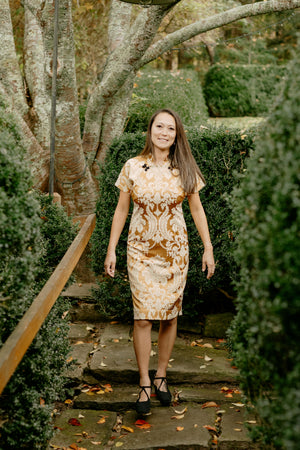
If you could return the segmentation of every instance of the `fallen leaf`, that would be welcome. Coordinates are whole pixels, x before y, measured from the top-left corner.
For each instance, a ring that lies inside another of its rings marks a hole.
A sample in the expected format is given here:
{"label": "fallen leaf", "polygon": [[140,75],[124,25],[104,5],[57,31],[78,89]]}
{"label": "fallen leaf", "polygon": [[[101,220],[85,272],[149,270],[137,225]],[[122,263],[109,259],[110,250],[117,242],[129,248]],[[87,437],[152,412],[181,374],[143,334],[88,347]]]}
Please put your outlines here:
{"label": "fallen leaf", "polygon": [[204,359],[204,357],[203,356],[195,355],[194,354],[195,357],[200,359]]}
{"label": "fallen leaf", "polygon": [[234,396],[230,393],[229,393],[225,395],[225,397],[230,398],[231,398]]}
{"label": "fallen leaf", "polygon": [[78,415],[79,420],[80,418],[84,418],[85,416],[81,414]]}
{"label": "fallen leaf", "polygon": [[100,364],[100,366],[105,367],[107,367],[107,365],[102,361]]}
{"label": "fallen leaf", "polygon": [[194,428],[197,428],[198,426],[198,424],[194,424]]}
{"label": "fallen leaf", "polygon": [[78,419],[74,418],[70,418],[68,421],[69,424],[73,426],[82,426]]}
{"label": "fallen leaf", "polygon": [[245,405],[242,403],[232,403],[232,405],[239,407],[243,407]]}
{"label": "fallen leaf", "polygon": [[215,427],[213,427],[209,425],[204,425],[203,427],[209,431],[212,431],[217,432]]}
{"label": "fallen leaf", "polygon": [[182,427],[178,426],[176,429],[176,431],[183,431],[184,429],[184,427]]}
{"label": "fallen leaf", "polygon": [[105,394],[105,391],[100,389],[100,390],[95,393],[100,395],[102,394]]}
{"label": "fallen leaf", "polygon": [[184,418],[185,416],[185,414],[180,414],[182,415],[175,415],[170,418],[173,419],[179,419],[177,420]]}
{"label": "fallen leaf", "polygon": [[119,343],[119,339],[113,339],[114,344],[115,343]]}
{"label": "fallen leaf", "polygon": [[258,423],[254,420],[249,420],[245,422],[247,422],[247,423],[251,424],[255,424]]}
{"label": "fallen leaf", "polygon": [[110,384],[106,384],[101,386],[106,389],[104,390],[107,392],[113,392],[112,386]]}
{"label": "fallen leaf", "polygon": [[206,343],[201,346],[204,348],[213,348],[212,344],[208,343]]}
{"label": "fallen leaf", "polygon": [[100,418],[97,422],[97,424],[102,424],[106,422],[106,421],[105,417]]}
{"label": "fallen leaf", "polygon": [[112,325],[120,323],[117,321],[111,321],[110,324]]}
{"label": "fallen leaf", "polygon": [[183,414],[187,411],[187,407],[185,407],[182,411],[176,410],[174,408],[174,412],[177,414]]}
{"label": "fallen leaf", "polygon": [[66,311],[63,313],[61,318],[64,319],[66,317],[69,312],[70,311]]}
{"label": "fallen leaf", "polygon": [[205,369],[206,367],[206,365],[202,365],[201,364],[200,369]]}
{"label": "fallen leaf", "polygon": [[152,357],[156,355],[157,353],[152,350],[151,349],[150,356]]}
{"label": "fallen leaf", "polygon": [[215,402],[211,401],[207,401],[209,402],[205,402],[201,407],[203,409],[209,407],[218,407],[218,406]]}
{"label": "fallen leaf", "polygon": [[45,405],[45,400],[42,398],[40,398],[40,406],[44,407]]}
{"label": "fallen leaf", "polygon": [[243,430],[239,428],[234,428],[234,431],[240,432]]}
{"label": "fallen leaf", "polygon": [[116,441],[115,447],[121,447],[123,444],[123,442],[118,441],[117,443]]}
{"label": "fallen leaf", "polygon": [[169,358],[169,362],[173,362],[174,360],[174,358],[170,359]]}
{"label": "fallen leaf", "polygon": [[100,441],[91,441],[91,444],[96,445],[101,445],[102,442]]}
{"label": "fallen leaf", "polygon": [[208,362],[208,361],[212,361],[213,359],[206,355],[204,356],[204,360]]}
{"label": "fallen leaf", "polygon": [[69,448],[73,450],[78,450],[78,447],[76,443],[74,443],[70,445]]}
{"label": "fallen leaf", "polygon": [[147,422],[146,421],[142,419],[138,419],[135,423],[136,426],[141,429],[148,429],[152,427],[152,425]]}
{"label": "fallen leaf", "polygon": [[134,432],[133,428],[122,425],[122,427],[121,428],[125,430],[131,432],[129,433],[134,433]]}

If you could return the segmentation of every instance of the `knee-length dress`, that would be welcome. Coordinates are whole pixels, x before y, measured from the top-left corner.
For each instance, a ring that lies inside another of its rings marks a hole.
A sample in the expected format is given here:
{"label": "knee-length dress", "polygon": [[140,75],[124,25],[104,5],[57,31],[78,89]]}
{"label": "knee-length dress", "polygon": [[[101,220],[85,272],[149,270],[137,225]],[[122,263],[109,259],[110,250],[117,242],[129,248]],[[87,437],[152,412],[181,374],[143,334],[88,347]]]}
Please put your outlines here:
{"label": "knee-length dress", "polygon": [[[153,158],[140,155],[127,161],[123,167],[115,184],[120,190],[130,193],[134,205],[130,225],[127,244],[127,265],[134,310],[134,319],[161,320],[168,320],[182,314],[182,299],[188,271],[189,253],[187,231],[182,209],[182,203],[186,195],[177,169],[170,169],[170,164],[168,160],[158,164],[154,162]],[[199,176],[195,193],[205,185]]]}

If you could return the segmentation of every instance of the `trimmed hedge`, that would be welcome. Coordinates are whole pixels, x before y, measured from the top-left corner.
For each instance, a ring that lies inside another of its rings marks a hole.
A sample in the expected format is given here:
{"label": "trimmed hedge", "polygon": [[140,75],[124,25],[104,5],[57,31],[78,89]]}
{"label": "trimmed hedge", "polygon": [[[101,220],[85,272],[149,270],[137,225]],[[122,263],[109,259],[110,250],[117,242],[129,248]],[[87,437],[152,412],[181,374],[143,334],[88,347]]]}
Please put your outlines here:
{"label": "trimmed hedge", "polygon": [[150,118],[155,110],[167,107],[171,108],[179,113],[185,125],[196,126],[206,122],[208,116],[207,107],[203,96],[202,89],[197,73],[193,70],[182,69],[175,72],[163,70],[146,69],[138,73],[134,86],[131,103],[129,108],[127,122],[124,131],[132,133],[146,130]]}
{"label": "trimmed hedge", "polygon": [[299,187],[300,175],[300,97],[299,93],[300,73],[300,52],[289,71],[282,99],[267,122],[256,146],[256,150],[247,163],[247,170],[238,189],[234,190],[232,198],[233,220],[238,233],[237,244],[234,254],[237,264],[241,267],[239,279],[236,284],[238,294],[237,305],[238,312],[229,332],[235,363],[239,368],[243,391],[248,399],[254,406],[258,416],[257,425],[252,429],[251,436],[260,442],[260,448],[284,449],[295,450],[299,448],[300,415],[300,351],[299,347],[300,333],[299,325],[300,315],[300,241],[299,237],[300,221],[300,192]]}
{"label": "trimmed hedge", "polygon": [[286,68],[282,66],[270,65],[241,65],[235,64],[220,65],[218,64],[211,67],[206,74],[204,86],[204,94],[209,111],[211,116],[224,117],[255,116],[267,115],[280,91],[281,82],[286,73]]}
{"label": "trimmed hedge", "polygon": [[[213,296],[218,288],[225,290],[230,289],[230,281],[235,271],[235,266],[232,259],[231,250],[233,239],[230,209],[225,198],[233,188],[235,171],[243,171],[244,161],[253,145],[251,133],[241,136],[237,130],[229,130],[203,127],[199,129],[191,128],[187,130],[189,140],[194,155],[207,181],[207,185],[201,192],[201,198],[207,214],[217,265],[216,273],[211,280],[207,280],[205,274],[201,272],[203,250],[202,243],[189,212],[187,199],[184,203],[184,212],[188,230],[190,246],[190,266],[184,301],[184,314],[194,321],[198,321],[203,310],[209,310]],[[138,154],[143,148],[145,137],[141,132],[136,134],[125,134],[113,143],[101,170],[99,199],[97,203],[97,219],[96,228],[92,237],[92,255],[93,267],[97,275],[102,273],[110,232],[111,223],[118,197],[119,191],[114,184],[122,167],[126,160]],[[127,276],[126,255],[127,235],[131,212],[128,219],[117,248],[117,275],[115,279],[105,278],[99,284],[99,288],[95,293],[99,307],[108,317],[131,318],[131,295]],[[218,311],[224,309],[223,303],[228,304],[228,299],[219,295],[218,302]]]}
{"label": "trimmed hedge", "polygon": [[[0,268],[0,325],[0,343],[1,347],[14,329],[49,276],[53,268],[61,258],[76,233],[71,221],[59,206],[51,204],[50,199],[44,196],[38,196],[30,190],[30,173],[24,158],[24,150],[20,144],[20,139],[12,117],[7,115],[4,104],[0,102],[0,247],[1,251]],[[48,440],[53,435],[53,427],[51,417],[54,402],[64,392],[64,379],[61,374],[66,367],[66,358],[69,351],[68,334],[68,323],[60,317],[69,308],[64,299],[59,298],[5,389],[1,397],[0,415],[3,422],[0,431],[0,449],[7,450],[19,448],[45,448]]]}

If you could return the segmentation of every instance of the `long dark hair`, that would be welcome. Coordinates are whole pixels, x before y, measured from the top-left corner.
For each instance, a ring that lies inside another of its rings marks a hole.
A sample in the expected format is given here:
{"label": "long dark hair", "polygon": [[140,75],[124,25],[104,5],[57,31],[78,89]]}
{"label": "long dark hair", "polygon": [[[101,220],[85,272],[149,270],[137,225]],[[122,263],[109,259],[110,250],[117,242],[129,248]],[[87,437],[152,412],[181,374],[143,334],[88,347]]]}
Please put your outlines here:
{"label": "long dark hair", "polygon": [[183,188],[186,193],[193,193],[197,185],[197,173],[205,184],[204,178],[192,154],[184,129],[182,122],[178,114],[170,109],[166,108],[167,109],[160,109],[154,113],[149,122],[147,131],[146,142],[141,154],[145,156],[150,155],[154,156],[154,149],[151,137],[151,131],[154,120],[161,113],[166,113],[170,115],[174,118],[176,126],[176,137],[174,143],[170,148],[169,157],[171,169],[175,168],[179,170],[180,175]]}

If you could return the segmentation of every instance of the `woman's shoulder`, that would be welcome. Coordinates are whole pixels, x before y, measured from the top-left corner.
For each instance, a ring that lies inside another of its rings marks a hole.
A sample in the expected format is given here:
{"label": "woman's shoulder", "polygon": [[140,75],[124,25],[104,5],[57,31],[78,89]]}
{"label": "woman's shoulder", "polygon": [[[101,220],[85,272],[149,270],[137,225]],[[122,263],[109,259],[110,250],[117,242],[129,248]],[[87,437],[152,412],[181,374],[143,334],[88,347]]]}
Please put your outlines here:
{"label": "woman's shoulder", "polygon": [[145,161],[146,160],[145,156],[141,155],[138,155],[138,156],[131,158],[126,161],[125,165],[134,166],[137,164],[138,164]]}

